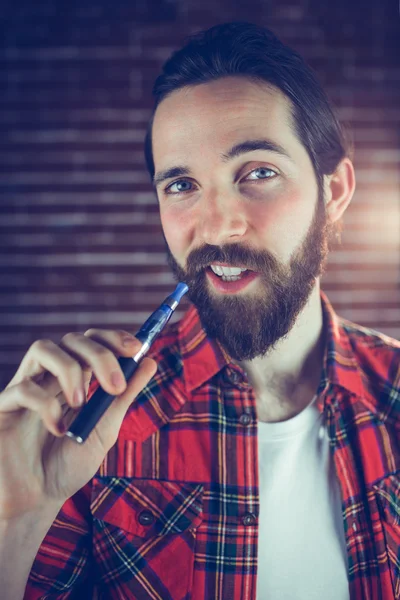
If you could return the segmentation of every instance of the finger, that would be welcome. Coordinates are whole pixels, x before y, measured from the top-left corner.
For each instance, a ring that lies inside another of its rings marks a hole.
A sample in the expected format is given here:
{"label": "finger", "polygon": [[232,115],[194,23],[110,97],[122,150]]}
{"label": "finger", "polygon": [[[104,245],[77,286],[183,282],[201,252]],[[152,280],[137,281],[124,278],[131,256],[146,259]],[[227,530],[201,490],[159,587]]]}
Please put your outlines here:
{"label": "finger", "polygon": [[[98,330],[95,332],[90,330],[93,338],[88,335],[83,335],[80,333],[70,333],[63,337],[60,346],[80,363],[85,363],[93,372],[101,387],[110,394],[119,395],[125,390],[127,385],[124,374],[118,362],[118,357],[121,353],[118,344],[122,349],[122,343],[118,338],[118,334],[112,331]],[[134,349],[133,353],[131,348],[129,354],[134,354],[143,346],[136,338],[133,345]],[[94,340],[95,336],[99,341]]]}
{"label": "finger", "polygon": [[[38,383],[45,374],[45,369],[39,364],[35,358],[35,346],[38,342],[34,342],[30,347],[23,357],[16,372],[14,376],[11,380],[7,385],[5,389],[18,384],[27,377],[29,377]],[[44,343],[52,344],[51,340],[42,340],[43,344]]]}
{"label": "finger", "polygon": [[18,370],[16,375],[6,389],[20,383],[28,377],[42,388],[51,396],[56,397],[62,390],[66,400],[70,406],[78,406],[77,401],[79,393],[83,396],[83,385],[84,385],[82,368],[79,362],[50,340],[43,339],[33,343],[24,357]]}
{"label": "finger", "polygon": [[[85,336],[101,344],[112,351],[118,356],[132,356],[140,349],[141,344],[134,335],[124,330],[108,330],[91,328],[84,333]],[[85,396],[85,400],[87,397],[89,388],[93,375],[91,366],[78,355],[76,355],[76,358],[80,363],[83,369]],[[64,343],[61,340],[61,345]]]}
{"label": "finger", "polygon": [[[69,427],[72,422],[76,417],[76,413],[75,406],[72,408],[65,402],[65,398],[62,391],[57,395],[57,399],[61,407],[62,411],[62,417],[59,426],[60,430],[64,430],[67,431]],[[88,371],[84,369],[83,371],[84,385],[84,403],[87,399],[89,394],[89,389],[92,378],[92,371],[91,369]]]}
{"label": "finger", "polygon": [[142,345],[133,334],[123,330],[111,330],[91,328],[85,332],[85,336],[101,344],[114,352],[118,356],[132,356],[139,350]]}
{"label": "finger", "polygon": [[[92,328],[86,331],[83,335],[90,337],[96,341],[100,342],[117,354],[123,356],[132,356],[140,349],[141,345],[138,341],[131,333],[124,330],[105,330]],[[47,382],[49,377],[42,365],[36,360],[34,351],[38,342],[51,346],[55,342],[43,339],[33,343],[27,352],[23,357],[19,366],[14,376],[4,389],[6,389],[21,382],[27,376],[39,383],[44,380]],[[85,382],[86,378],[85,372],[91,374],[90,366],[82,358],[77,356],[76,359],[79,360],[84,372]],[[61,340],[60,347],[63,345],[63,340]],[[55,389],[51,391],[60,392]]]}
{"label": "finger", "polygon": [[57,400],[50,395],[31,379],[27,378],[18,384],[13,386],[6,390],[1,394],[0,412],[0,429],[4,431],[14,426],[16,418],[20,417],[21,408],[36,413],[47,430],[56,436],[61,436],[64,432],[62,425],[62,410]]}

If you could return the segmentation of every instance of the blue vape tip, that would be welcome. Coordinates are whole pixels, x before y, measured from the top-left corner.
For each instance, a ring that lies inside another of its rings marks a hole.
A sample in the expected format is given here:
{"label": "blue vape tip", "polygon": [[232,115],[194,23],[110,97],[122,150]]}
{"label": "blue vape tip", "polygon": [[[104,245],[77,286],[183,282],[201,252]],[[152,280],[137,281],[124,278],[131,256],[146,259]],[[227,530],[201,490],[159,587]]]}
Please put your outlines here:
{"label": "blue vape tip", "polygon": [[178,283],[177,287],[171,295],[171,296],[175,301],[179,303],[183,296],[185,295],[189,288],[188,287],[185,283]]}

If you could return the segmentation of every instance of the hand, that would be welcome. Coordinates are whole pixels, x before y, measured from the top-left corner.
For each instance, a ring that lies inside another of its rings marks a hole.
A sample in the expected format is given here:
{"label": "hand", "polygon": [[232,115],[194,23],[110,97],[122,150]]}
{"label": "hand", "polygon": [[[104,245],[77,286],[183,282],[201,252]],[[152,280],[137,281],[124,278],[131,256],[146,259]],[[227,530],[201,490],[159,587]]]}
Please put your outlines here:
{"label": "hand", "polygon": [[[24,357],[15,375],[0,396],[0,520],[7,520],[40,510],[47,505],[60,506],[93,477],[111,446],[115,443],[123,419],[132,401],[155,374],[157,367],[155,360],[144,358],[135,374],[127,384],[117,360],[120,356],[134,356],[141,347],[141,342],[125,331],[91,329],[84,333],[70,333],[64,336],[59,345],[49,340],[39,340],[33,343]],[[101,387],[116,397],[84,444],[80,444],[64,435],[66,429],[63,423],[64,412],[78,409],[80,395],[85,402],[92,372],[96,377]],[[119,374],[121,383],[112,378]],[[128,338],[129,342],[127,346],[123,342]]]}

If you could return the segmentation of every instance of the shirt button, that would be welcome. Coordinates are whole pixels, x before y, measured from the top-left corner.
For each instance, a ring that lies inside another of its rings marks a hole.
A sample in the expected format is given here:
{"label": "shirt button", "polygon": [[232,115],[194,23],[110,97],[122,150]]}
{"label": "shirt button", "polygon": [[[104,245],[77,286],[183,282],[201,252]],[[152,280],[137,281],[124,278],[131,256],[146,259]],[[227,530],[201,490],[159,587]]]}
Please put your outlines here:
{"label": "shirt button", "polygon": [[253,513],[246,513],[243,518],[242,521],[245,526],[253,525],[255,524],[257,519],[255,514]]}
{"label": "shirt button", "polygon": [[244,382],[242,375],[236,371],[230,368],[227,368],[224,373],[224,377],[227,383],[235,385],[238,385]]}
{"label": "shirt button", "polygon": [[139,513],[138,518],[140,524],[144,526],[148,526],[152,524],[154,521],[154,515],[148,510],[144,510]]}
{"label": "shirt button", "polygon": [[252,420],[251,416],[247,413],[244,413],[240,415],[239,420],[240,424],[244,426],[248,426],[252,421]]}
{"label": "shirt button", "polygon": [[231,378],[232,383],[236,384],[244,382],[242,377],[237,371],[233,370],[230,375],[230,380]]}

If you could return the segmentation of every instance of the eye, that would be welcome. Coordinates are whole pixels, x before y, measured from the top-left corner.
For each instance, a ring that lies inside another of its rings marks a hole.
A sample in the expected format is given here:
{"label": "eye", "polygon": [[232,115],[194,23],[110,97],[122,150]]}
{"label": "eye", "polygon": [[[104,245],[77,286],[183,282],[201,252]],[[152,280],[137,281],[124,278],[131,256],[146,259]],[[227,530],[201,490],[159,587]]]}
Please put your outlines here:
{"label": "eye", "polygon": [[[268,179],[271,179],[278,175],[278,173],[271,169],[266,167],[259,167],[257,168],[252,170],[247,176],[244,180],[248,180],[249,175],[257,173],[261,173],[262,176],[255,179],[250,179],[250,181],[256,181]],[[263,173],[265,174],[267,175],[263,175]]]}
{"label": "eye", "polygon": [[[164,189],[164,193],[168,195],[174,195],[183,194],[192,191],[191,187],[186,187],[186,189],[177,189],[173,192],[173,186],[180,186],[185,184],[192,187],[192,184],[190,181],[184,179],[180,179],[175,181],[170,184]],[[254,179],[250,179],[250,181],[260,181],[273,178],[279,175],[278,173],[271,169],[266,167],[259,167],[252,170],[247,176],[244,181],[248,180],[249,175],[259,172],[262,176]],[[266,174],[264,177],[262,173]]]}
{"label": "eye", "polygon": [[179,189],[176,191],[171,191],[174,185],[175,186],[184,184],[188,184],[193,185],[188,180],[180,179],[168,185],[163,191],[167,194],[175,194],[184,193],[192,190],[190,189]]}

